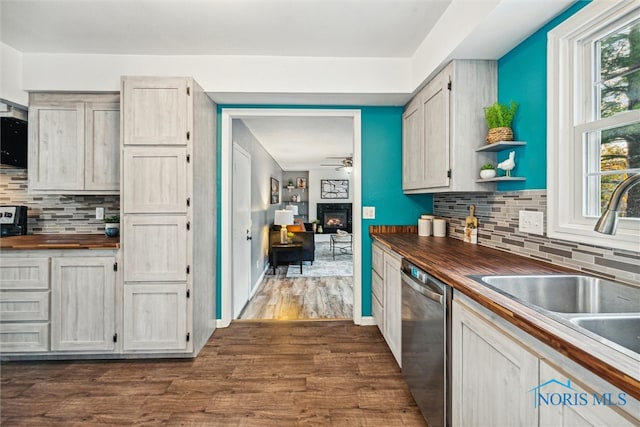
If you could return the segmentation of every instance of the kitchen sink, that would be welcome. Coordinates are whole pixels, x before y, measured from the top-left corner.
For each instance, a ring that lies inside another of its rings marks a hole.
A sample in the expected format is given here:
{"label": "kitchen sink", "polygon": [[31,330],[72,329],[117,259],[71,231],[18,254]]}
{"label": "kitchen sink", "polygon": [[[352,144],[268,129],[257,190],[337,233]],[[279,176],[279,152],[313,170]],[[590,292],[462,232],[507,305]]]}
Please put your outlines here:
{"label": "kitchen sink", "polygon": [[551,311],[561,313],[627,313],[640,312],[640,288],[594,277],[579,275],[511,275],[509,276],[480,276],[480,281],[501,292],[505,293],[529,304]]}
{"label": "kitchen sink", "polygon": [[571,322],[580,327],[589,330],[595,334],[615,343],[636,353],[640,353],[640,315],[634,316],[577,316],[570,319]]}
{"label": "kitchen sink", "polygon": [[474,275],[470,277],[488,287],[523,303],[580,332],[621,346],[625,352],[632,351],[634,357],[640,356],[640,288],[621,283],[589,276],[580,275]]}

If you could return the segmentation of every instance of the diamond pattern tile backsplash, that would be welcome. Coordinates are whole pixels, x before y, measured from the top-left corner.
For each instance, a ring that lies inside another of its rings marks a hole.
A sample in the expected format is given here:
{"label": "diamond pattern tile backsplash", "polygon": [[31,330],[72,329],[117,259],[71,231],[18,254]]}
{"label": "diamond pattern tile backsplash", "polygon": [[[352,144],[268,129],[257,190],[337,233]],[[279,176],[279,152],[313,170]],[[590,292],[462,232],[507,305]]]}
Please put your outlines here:
{"label": "diamond pattern tile backsplash", "polygon": [[[640,252],[625,251],[553,239],[546,237],[546,190],[530,190],[524,191],[486,193],[451,193],[434,195],[434,214],[448,219],[448,236],[463,240],[464,220],[469,213],[469,205],[474,204],[476,208],[475,215],[478,219],[478,240],[481,245],[511,252],[579,270],[587,274],[595,274],[640,285]],[[544,236],[518,232],[519,210],[540,211],[544,216]]]}
{"label": "diamond pattern tile backsplash", "polygon": [[8,167],[1,167],[0,172],[0,205],[28,205],[28,233],[33,234],[63,233],[68,234],[97,234],[104,233],[104,225],[103,220],[95,220],[95,207],[105,207],[105,216],[119,213],[120,202],[118,195],[103,196],[28,194],[27,189],[28,183],[27,170]]}

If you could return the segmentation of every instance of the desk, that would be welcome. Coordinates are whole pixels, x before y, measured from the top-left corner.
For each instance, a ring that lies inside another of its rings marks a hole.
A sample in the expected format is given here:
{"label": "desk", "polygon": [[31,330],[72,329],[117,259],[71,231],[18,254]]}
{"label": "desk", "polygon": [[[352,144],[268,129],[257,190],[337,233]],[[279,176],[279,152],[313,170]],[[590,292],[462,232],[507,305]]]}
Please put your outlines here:
{"label": "desk", "polygon": [[303,245],[300,243],[291,243],[289,244],[273,243],[271,247],[272,254],[273,260],[273,264],[274,274],[276,273],[277,263],[277,259],[278,253],[282,252],[291,251],[297,251],[298,255],[298,260],[300,268],[300,274],[302,274],[302,253]]}
{"label": "desk", "polygon": [[348,254],[347,250],[352,250],[352,234],[331,234],[330,239],[330,249],[332,253],[333,259],[335,261],[336,249],[337,249],[343,254]]}

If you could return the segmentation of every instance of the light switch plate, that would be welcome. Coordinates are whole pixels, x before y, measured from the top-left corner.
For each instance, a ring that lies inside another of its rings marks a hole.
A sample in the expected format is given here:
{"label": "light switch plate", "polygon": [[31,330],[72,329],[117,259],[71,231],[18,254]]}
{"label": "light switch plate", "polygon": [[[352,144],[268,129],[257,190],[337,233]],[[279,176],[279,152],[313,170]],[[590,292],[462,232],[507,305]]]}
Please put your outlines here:
{"label": "light switch plate", "polygon": [[540,235],[544,235],[543,228],[543,220],[544,222],[543,212],[533,211],[519,211],[519,231],[521,232]]}
{"label": "light switch plate", "polygon": [[363,207],[363,219],[375,219],[375,207],[371,206],[367,206]]}
{"label": "light switch plate", "polygon": [[103,220],[104,218],[104,208],[102,207],[96,207],[96,211],[95,215],[97,220]]}

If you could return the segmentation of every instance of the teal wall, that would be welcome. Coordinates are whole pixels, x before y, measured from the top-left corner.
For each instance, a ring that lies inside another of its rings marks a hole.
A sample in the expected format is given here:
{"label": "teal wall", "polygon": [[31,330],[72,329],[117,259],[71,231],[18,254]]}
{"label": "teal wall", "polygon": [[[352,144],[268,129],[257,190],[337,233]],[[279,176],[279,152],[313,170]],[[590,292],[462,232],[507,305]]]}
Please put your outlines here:
{"label": "teal wall", "polygon": [[[512,173],[517,176],[526,176],[526,181],[498,183],[498,191],[534,189],[546,189],[546,174],[547,90],[547,33],[590,2],[582,0],[574,4],[498,60],[498,102],[508,103],[512,100],[519,103],[519,109],[513,124],[515,139],[525,141],[528,145],[515,149],[516,168]],[[499,153],[498,162],[506,159],[510,150]]]}
{"label": "teal wall", "polygon": [[[418,216],[423,213],[431,213],[433,208],[433,199],[431,195],[421,195],[405,196],[402,191],[402,107],[356,107],[264,105],[219,105],[218,110],[218,123],[221,123],[221,109],[226,108],[280,108],[303,109],[357,109],[361,111],[361,123],[362,141],[361,145],[362,201],[363,206],[376,206],[376,216],[375,220],[362,220],[362,316],[371,316],[371,240],[368,233],[368,227],[375,224],[396,225],[416,224]],[[218,229],[220,229],[221,207],[220,198],[221,190],[220,186],[221,130],[218,125],[217,163]],[[221,243],[218,238],[217,281],[217,315],[220,319],[221,295],[221,265],[220,250]]]}

